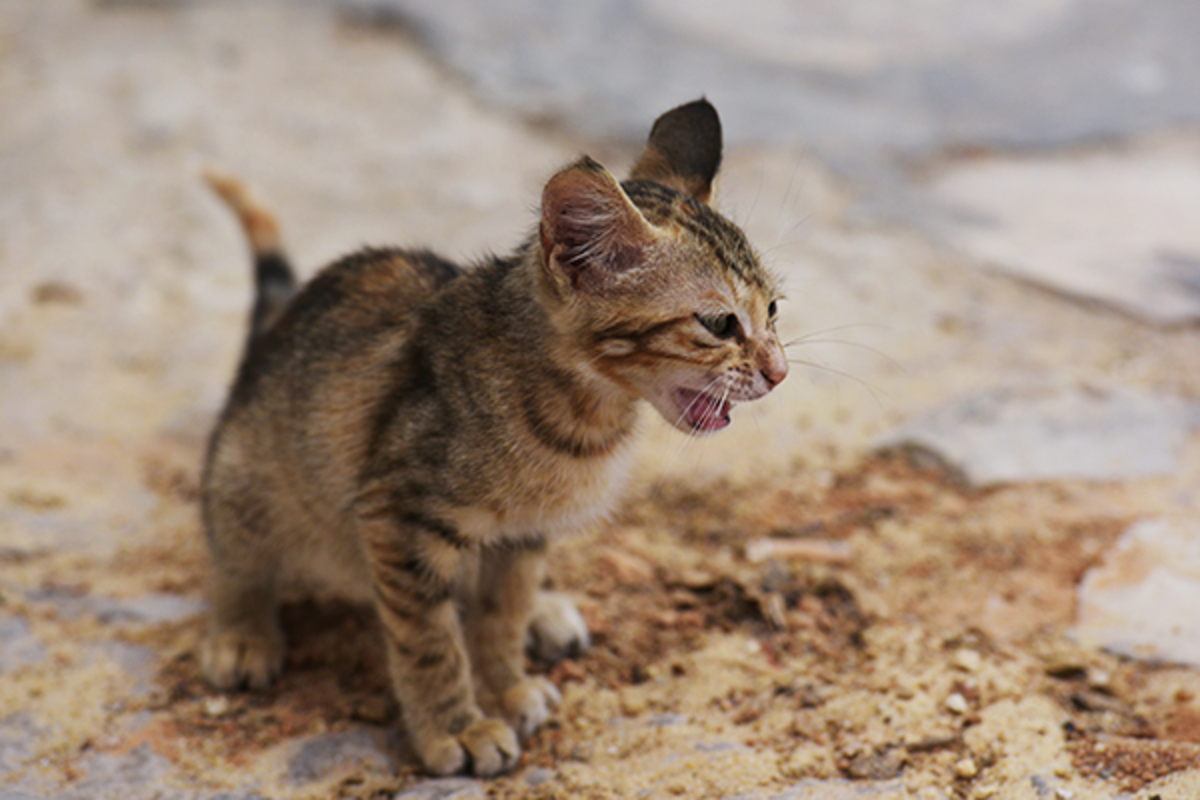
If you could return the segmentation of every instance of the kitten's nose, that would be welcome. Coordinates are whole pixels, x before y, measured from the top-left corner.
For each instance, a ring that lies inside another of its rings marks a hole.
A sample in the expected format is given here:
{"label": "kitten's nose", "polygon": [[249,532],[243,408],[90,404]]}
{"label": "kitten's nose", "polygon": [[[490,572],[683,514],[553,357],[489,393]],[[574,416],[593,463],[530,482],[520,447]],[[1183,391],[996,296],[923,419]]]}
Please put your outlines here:
{"label": "kitten's nose", "polygon": [[783,381],[787,377],[789,370],[788,363],[781,349],[776,346],[769,349],[765,352],[763,362],[760,367],[760,371],[767,383],[773,388]]}

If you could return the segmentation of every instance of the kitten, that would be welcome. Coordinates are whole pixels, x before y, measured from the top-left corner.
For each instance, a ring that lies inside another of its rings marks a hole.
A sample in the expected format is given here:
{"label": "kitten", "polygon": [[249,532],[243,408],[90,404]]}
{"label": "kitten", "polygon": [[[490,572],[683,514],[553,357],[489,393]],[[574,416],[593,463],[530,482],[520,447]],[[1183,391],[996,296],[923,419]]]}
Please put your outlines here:
{"label": "kitten", "polygon": [[[556,173],[544,187],[539,229],[517,253],[464,270],[426,251],[369,248],[330,265],[299,291],[270,217],[232,179],[209,177],[214,187],[239,214],[255,253],[257,296],[242,364],[209,446],[203,481],[203,517],[213,562],[210,621],[199,658],[206,678],[218,688],[263,687],[281,670],[285,646],[276,614],[279,590],[299,579],[321,579],[371,600],[381,619],[390,674],[410,740],[429,772],[494,775],[515,765],[519,742],[545,721],[560,695],[547,679],[525,675],[523,651],[530,628],[548,653],[587,642],[582,620],[565,598],[538,594],[548,538],[592,523],[610,512],[630,460],[640,399],[685,432],[709,432],[728,426],[733,403],[759,399],[786,377],[788,366],[774,329],[778,289],[739,229],[707,205],[721,156],[721,128],[714,107],[703,99],[671,110],[655,122],[646,148],[624,185],[587,156]],[[502,719],[483,714],[476,691],[498,708]]]}

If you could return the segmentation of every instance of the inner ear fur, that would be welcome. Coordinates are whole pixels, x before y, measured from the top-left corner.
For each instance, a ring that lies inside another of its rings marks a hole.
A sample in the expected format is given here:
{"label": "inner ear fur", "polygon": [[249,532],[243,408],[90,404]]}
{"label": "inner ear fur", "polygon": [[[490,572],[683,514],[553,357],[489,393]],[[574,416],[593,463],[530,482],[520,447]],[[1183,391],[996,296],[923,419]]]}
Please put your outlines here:
{"label": "inner ear fur", "polygon": [[543,190],[540,238],[547,265],[556,275],[566,279],[574,289],[590,292],[601,290],[616,278],[643,264],[645,248],[656,240],[653,229],[622,189],[613,175],[599,163],[586,156],[552,176]]}
{"label": "inner ear fur", "polygon": [[702,98],[668,111],[657,119],[652,127],[646,147],[630,174],[630,180],[655,182],[688,194],[700,202],[708,204],[712,196],[712,184],[720,165],[722,154],[722,132],[719,117],[714,107],[706,99]]}

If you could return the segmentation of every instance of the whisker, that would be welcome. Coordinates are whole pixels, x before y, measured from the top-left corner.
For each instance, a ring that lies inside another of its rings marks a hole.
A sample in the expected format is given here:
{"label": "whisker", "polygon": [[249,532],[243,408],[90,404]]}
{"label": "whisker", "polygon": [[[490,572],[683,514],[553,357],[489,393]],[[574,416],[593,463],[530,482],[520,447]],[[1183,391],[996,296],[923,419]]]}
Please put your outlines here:
{"label": "whisker", "polygon": [[[776,241],[762,252],[762,256],[768,256],[786,248],[799,246],[805,241],[801,238],[791,238],[798,231],[805,226],[814,218],[815,214],[811,212],[802,216],[784,230],[777,232]],[[775,227],[778,227],[778,219]]]}
{"label": "whisker", "polygon": [[693,399],[684,409],[682,413],[677,418],[674,423],[676,427],[685,418],[687,414],[692,408],[707,392],[710,388],[720,380],[720,375],[710,381]]}
{"label": "whisker", "polygon": [[788,359],[788,363],[792,364],[796,364],[825,371],[842,377],[851,380],[866,390],[872,397],[882,412],[886,410],[875,387],[851,374],[823,364],[802,359]]}
{"label": "whisker", "polygon": [[661,472],[652,489],[652,495],[658,496],[671,470],[680,457],[698,438],[694,432],[690,431],[685,433],[683,440]]}
{"label": "whisker", "polygon": [[783,344],[784,348],[809,341],[813,337],[848,330],[860,328],[870,328],[880,330],[886,330],[887,326],[877,324],[861,323],[854,324],[846,324],[818,330],[796,337]]}
{"label": "whisker", "polygon": [[[778,230],[785,211],[791,211],[788,207],[793,187],[800,168],[800,162],[797,160],[793,165],[793,169],[790,175],[785,194],[777,212],[776,218],[772,227]],[[776,234],[776,244],[782,238],[780,234]]]}
{"label": "whisker", "polygon": [[802,345],[817,344],[834,344],[857,348],[871,353],[879,357],[884,360],[889,364],[903,371],[904,369],[903,365],[895,359],[874,347],[860,343],[851,341],[834,339],[807,339],[801,342],[794,342],[782,345],[785,348]]}
{"label": "whisker", "polygon": [[[668,474],[680,457],[693,441],[700,438],[694,430],[685,431],[685,437],[662,471],[652,490],[652,494],[657,495],[663,484]],[[680,422],[684,419],[695,403],[701,399],[699,394],[684,410],[675,421],[674,427],[678,428]],[[707,393],[709,389],[721,380],[721,375],[709,381],[701,391],[701,395]]]}
{"label": "whisker", "polygon": [[754,195],[754,200],[750,204],[750,211],[746,212],[745,224],[741,226],[744,228],[749,227],[750,219],[754,217],[754,213],[758,206],[758,198],[762,197],[762,186],[763,182],[762,167],[760,167],[760,172],[758,172],[758,188],[756,188]]}

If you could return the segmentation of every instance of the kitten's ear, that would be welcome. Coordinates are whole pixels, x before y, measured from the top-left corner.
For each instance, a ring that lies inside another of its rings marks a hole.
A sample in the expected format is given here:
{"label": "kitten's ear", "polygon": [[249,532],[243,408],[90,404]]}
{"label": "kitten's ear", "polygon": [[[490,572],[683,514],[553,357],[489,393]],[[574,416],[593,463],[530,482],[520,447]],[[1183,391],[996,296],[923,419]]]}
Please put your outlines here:
{"label": "kitten's ear", "polygon": [[720,120],[714,107],[706,99],[702,98],[667,112],[656,120],[651,130],[647,146],[630,174],[630,180],[655,182],[683,192],[703,203],[708,203],[712,194],[712,183],[720,165],[722,154],[722,134]]}
{"label": "kitten's ear", "polygon": [[549,180],[543,191],[540,233],[542,248],[547,264],[558,279],[565,279],[575,289],[591,293],[602,291],[616,278],[643,264],[645,250],[657,238],[650,225],[630,200],[612,174],[600,164],[586,156],[556,174]]}

